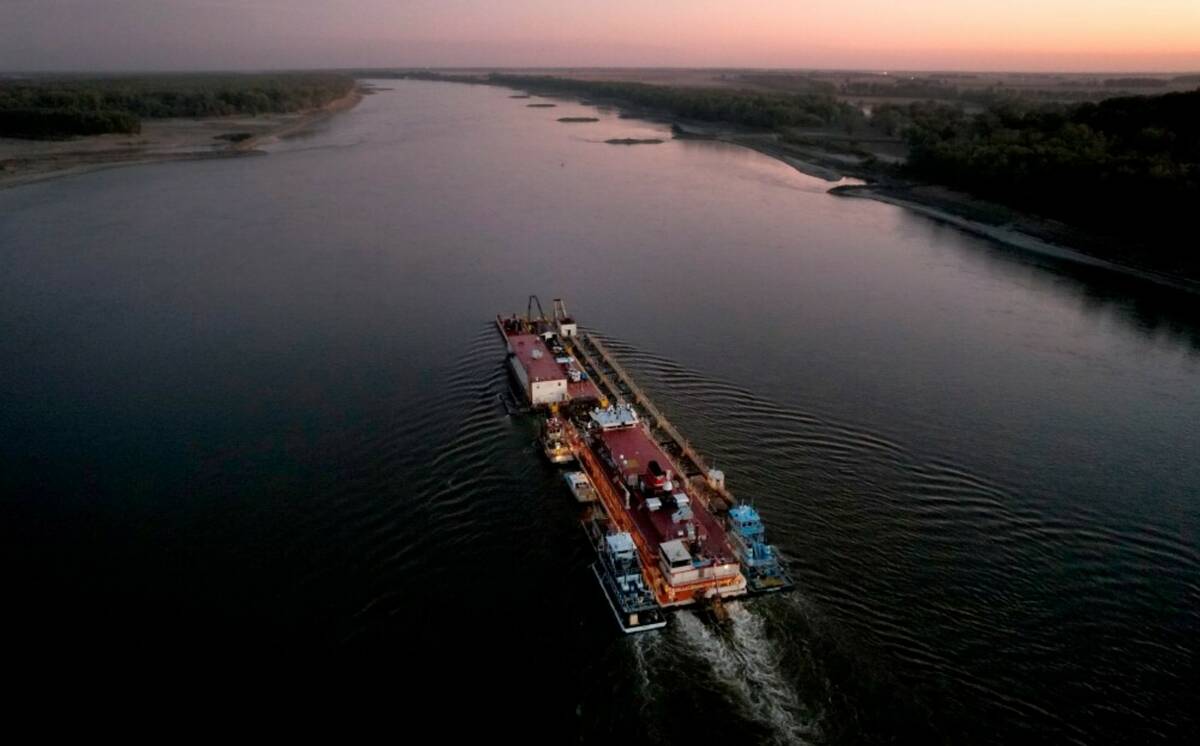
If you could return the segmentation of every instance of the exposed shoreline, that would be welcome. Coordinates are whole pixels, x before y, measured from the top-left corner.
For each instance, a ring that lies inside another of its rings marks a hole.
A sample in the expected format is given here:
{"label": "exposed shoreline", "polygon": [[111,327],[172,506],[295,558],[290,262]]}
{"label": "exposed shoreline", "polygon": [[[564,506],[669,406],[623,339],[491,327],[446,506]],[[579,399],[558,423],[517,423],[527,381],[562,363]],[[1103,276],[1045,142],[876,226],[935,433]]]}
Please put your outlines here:
{"label": "exposed shoreline", "polygon": [[[147,120],[140,135],[102,135],[63,141],[43,141],[0,138],[0,189],[9,188],[116,167],[185,160],[199,160],[263,155],[261,146],[296,134],[358,104],[365,95],[365,89],[359,84],[350,93],[319,108],[288,114],[273,114],[254,117],[241,116],[194,119]],[[250,136],[236,142],[218,139],[232,133],[245,133]]]}
{"label": "exposed shoreline", "polygon": [[[706,139],[747,148],[780,161],[806,175],[835,183],[846,178],[862,178],[865,184],[831,186],[827,193],[837,196],[870,199],[900,207],[1008,247],[1113,272],[1190,293],[1200,293],[1200,281],[1181,275],[1133,265],[1101,257],[1073,247],[1096,242],[1078,230],[998,205],[940,189],[937,197],[925,197],[918,185],[892,179],[881,181],[854,168],[840,169],[834,152],[823,158],[799,157],[794,148],[788,147],[767,136],[745,134],[709,126],[696,129],[696,124],[668,119],[679,139]],[[988,220],[980,219],[980,212],[995,213],[995,218]]]}
{"label": "exposed shoreline", "polygon": [[717,137],[716,140],[750,149],[785,163],[801,173],[830,182],[837,182],[848,176],[833,168],[810,161],[802,159],[770,142],[760,138],[754,139],[744,136],[729,135]]}
{"label": "exposed shoreline", "polygon": [[1010,247],[1123,274],[1188,292],[1200,293],[1200,283],[1186,278],[1123,264],[1094,256],[1026,233],[1010,225],[993,224],[971,219],[942,208],[892,194],[885,188],[870,184],[833,187],[828,193],[837,196],[869,199],[898,206],[978,236],[987,238]]}

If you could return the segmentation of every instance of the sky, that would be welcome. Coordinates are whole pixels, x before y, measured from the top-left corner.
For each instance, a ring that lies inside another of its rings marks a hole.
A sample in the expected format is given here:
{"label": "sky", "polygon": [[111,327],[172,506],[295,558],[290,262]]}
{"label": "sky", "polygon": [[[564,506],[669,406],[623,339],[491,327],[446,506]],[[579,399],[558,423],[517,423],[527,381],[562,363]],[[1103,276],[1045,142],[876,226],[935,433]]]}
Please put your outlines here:
{"label": "sky", "polygon": [[738,67],[929,70],[1153,72],[1200,71],[1200,0],[715,0],[0,0],[0,71],[71,70],[78,71],[430,66],[545,67]]}

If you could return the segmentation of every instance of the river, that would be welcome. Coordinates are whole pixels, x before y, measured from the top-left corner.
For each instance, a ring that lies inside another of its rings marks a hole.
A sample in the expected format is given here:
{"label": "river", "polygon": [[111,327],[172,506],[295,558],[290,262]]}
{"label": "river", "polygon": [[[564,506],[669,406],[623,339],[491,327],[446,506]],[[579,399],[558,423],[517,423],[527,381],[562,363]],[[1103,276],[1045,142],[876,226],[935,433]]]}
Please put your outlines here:
{"label": "river", "polygon": [[[498,87],[380,80],[381,92],[265,156],[120,168],[0,191],[0,477],[11,566],[19,570],[7,612],[39,654],[134,644],[149,655],[188,648],[375,661],[472,711],[484,701],[517,702],[558,741],[857,743],[1170,742],[1196,737],[1200,564],[1200,312],[1195,297],[989,243],[890,205],[825,195],[828,185],[752,151],[714,142],[670,140],[669,128],[568,101],[540,109]],[[736,604],[726,625],[683,611],[663,633],[620,637],[594,582],[574,503],[533,444],[535,427],[498,404],[507,384],[493,315],[524,310],[529,294],[563,298],[585,327],[598,333],[739,495],[754,500],[799,583],[796,594]],[[663,137],[663,145],[615,146],[604,139]],[[558,123],[562,116],[599,116],[597,123]]]}

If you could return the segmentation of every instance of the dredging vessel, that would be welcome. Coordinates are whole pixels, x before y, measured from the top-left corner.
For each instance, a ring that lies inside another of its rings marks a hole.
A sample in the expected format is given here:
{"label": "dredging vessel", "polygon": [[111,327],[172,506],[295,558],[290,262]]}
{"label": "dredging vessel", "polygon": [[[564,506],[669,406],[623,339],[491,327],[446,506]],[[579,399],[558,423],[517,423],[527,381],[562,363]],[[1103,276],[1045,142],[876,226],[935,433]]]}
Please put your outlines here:
{"label": "dredging vessel", "polygon": [[636,385],[598,339],[580,331],[561,299],[556,299],[549,319],[536,296],[530,296],[526,315],[497,316],[496,323],[506,347],[508,369],[526,405],[543,417],[541,443],[551,463],[578,462],[579,476],[566,478],[578,500],[577,484],[590,483],[589,498],[595,498],[583,523],[597,558],[592,568],[623,631],[630,633],[665,626],[664,610],[702,603],[720,604],[722,599],[788,590],[794,587],[776,550],[766,541],[764,524],[754,507],[736,500],[726,487],[724,474],[704,461]]}

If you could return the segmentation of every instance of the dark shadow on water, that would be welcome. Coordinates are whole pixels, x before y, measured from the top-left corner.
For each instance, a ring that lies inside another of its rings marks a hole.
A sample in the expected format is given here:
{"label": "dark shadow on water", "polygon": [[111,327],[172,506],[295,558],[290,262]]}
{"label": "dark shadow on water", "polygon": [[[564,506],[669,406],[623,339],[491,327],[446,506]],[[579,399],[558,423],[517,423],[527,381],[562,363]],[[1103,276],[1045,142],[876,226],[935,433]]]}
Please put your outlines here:
{"label": "dark shadow on water", "polygon": [[979,237],[968,236],[966,241],[944,241],[940,239],[948,233],[960,236],[964,235],[961,230],[906,211],[906,218],[912,228],[925,234],[930,240],[960,252],[969,259],[977,257],[981,265],[990,271],[1055,294],[1069,296],[1087,316],[1107,316],[1129,326],[1147,337],[1159,338],[1173,345],[1186,348],[1191,355],[1200,355],[1200,295],[1098,267],[1092,267],[1067,260],[1046,256]]}

